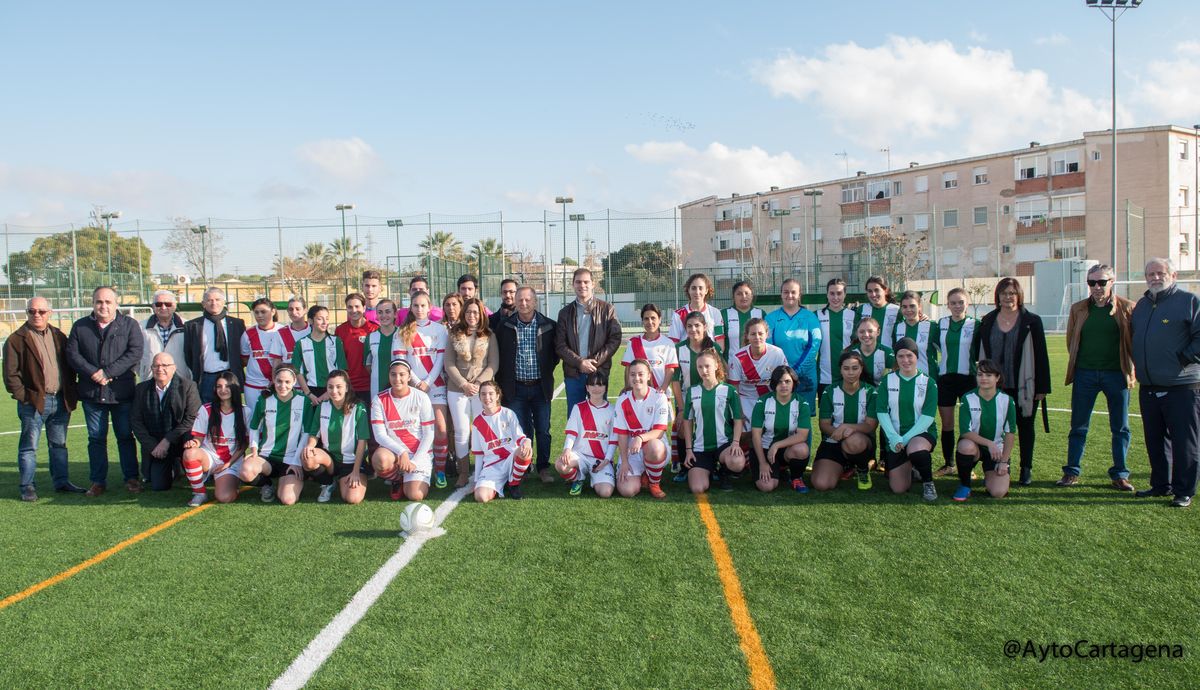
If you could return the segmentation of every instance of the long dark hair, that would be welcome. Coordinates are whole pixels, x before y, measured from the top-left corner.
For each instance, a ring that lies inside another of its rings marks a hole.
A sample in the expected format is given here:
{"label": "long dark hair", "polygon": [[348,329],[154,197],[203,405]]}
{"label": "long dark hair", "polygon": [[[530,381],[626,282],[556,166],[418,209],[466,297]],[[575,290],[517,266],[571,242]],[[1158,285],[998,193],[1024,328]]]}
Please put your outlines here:
{"label": "long dark hair", "polygon": [[490,334],[489,321],[485,305],[481,299],[473,297],[462,301],[463,305],[461,311],[459,320],[451,326],[451,335],[457,338],[464,338],[469,336],[468,328],[465,317],[468,307],[473,305],[477,307],[479,316],[479,322],[476,328],[475,336],[487,339]]}
{"label": "long dark hair", "polygon": [[686,334],[686,324],[694,318],[699,320],[705,324],[704,338],[701,342],[700,347],[700,351],[711,349],[716,350],[716,345],[712,338],[709,334],[707,328],[707,323],[705,316],[702,312],[693,311],[688,313],[684,320],[685,328],[685,332],[684,341],[689,343],[690,348],[690,340]]}
{"label": "long dark hair", "polygon": [[343,415],[348,415],[354,412],[355,407],[359,404],[350,380],[350,375],[347,371],[340,369],[335,369],[329,373],[326,382],[327,388],[329,380],[336,378],[342,379],[346,385],[346,392],[341,407],[336,406],[330,398],[331,407],[337,407]]}
{"label": "long dark hair", "polygon": [[[248,444],[248,434],[246,422],[243,412],[241,387],[236,376],[231,372],[227,371],[217,375],[216,382],[225,381],[230,389],[230,402],[234,416],[235,437],[238,448],[246,448]],[[215,393],[209,416],[207,434],[210,440],[215,444],[222,431],[221,403],[216,397]]]}

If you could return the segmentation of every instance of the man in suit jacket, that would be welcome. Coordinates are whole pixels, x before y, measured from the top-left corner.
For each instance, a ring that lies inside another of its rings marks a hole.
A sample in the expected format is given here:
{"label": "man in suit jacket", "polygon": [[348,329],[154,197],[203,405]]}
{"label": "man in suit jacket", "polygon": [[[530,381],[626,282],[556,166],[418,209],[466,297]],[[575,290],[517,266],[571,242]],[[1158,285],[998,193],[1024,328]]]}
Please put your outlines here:
{"label": "man in suit jacket", "polygon": [[537,298],[533,288],[525,286],[518,289],[516,296],[516,312],[499,323],[496,334],[501,365],[496,377],[502,392],[504,404],[514,411],[526,436],[536,439],[538,473],[544,484],[555,481],[549,466],[550,448],[550,413],[553,396],[553,371],[558,362],[558,356],[555,350],[556,323],[536,310]]}
{"label": "man in suit jacket", "polygon": [[205,403],[212,402],[217,375],[225,371],[233,371],[240,385],[244,386],[244,373],[241,346],[242,335],[246,332],[244,320],[227,315],[226,296],[220,288],[210,287],[204,293],[202,303],[203,315],[184,323],[184,353],[192,378],[198,385],[200,400]]}
{"label": "man in suit jacket", "polygon": [[174,357],[163,351],[155,356],[151,365],[151,378],[138,384],[135,390],[131,420],[133,432],[141,446],[143,475],[153,491],[162,491],[170,489],[177,474],[176,467],[182,456],[184,443],[191,438],[191,430],[201,403],[194,383],[178,374]]}
{"label": "man in suit jacket", "polygon": [[18,450],[18,463],[21,498],[26,501],[37,501],[34,479],[40,430],[45,427],[49,451],[50,472],[55,491],[83,493],[84,489],[71,483],[68,476],[68,456],[66,438],[70,415],[77,402],[76,376],[66,359],[67,336],[49,322],[52,309],[46,298],[34,296],[27,303],[27,321],[10,336],[5,343],[3,364],[5,387],[16,401],[21,428]]}

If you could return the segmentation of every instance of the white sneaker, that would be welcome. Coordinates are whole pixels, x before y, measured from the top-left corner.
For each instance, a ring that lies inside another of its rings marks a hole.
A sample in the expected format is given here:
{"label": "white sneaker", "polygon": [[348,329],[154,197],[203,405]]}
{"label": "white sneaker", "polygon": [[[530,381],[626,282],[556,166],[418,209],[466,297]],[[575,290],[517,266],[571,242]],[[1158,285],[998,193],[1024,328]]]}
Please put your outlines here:
{"label": "white sneaker", "polygon": [[207,493],[193,493],[192,497],[187,504],[190,507],[198,507],[207,502]]}
{"label": "white sneaker", "polygon": [[269,483],[260,488],[261,501],[265,503],[269,503],[273,501],[276,493],[273,484]]}
{"label": "white sneaker", "polygon": [[332,497],[335,488],[335,484],[331,484],[323,486],[317,499],[318,503],[326,503],[330,501]]}
{"label": "white sneaker", "polygon": [[932,502],[937,500],[937,491],[934,482],[927,482],[923,484],[923,500]]}

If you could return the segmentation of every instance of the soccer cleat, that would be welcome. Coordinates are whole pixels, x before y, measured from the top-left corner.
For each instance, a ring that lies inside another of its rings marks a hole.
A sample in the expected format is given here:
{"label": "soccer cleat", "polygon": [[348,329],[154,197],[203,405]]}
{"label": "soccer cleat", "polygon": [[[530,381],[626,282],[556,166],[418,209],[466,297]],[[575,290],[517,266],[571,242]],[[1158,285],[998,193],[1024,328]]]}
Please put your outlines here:
{"label": "soccer cleat", "polygon": [[260,493],[261,501],[265,503],[270,503],[274,500],[276,493],[273,485],[269,482],[260,487]]}
{"label": "soccer cleat", "polygon": [[439,471],[435,473],[434,482],[434,486],[439,489],[447,488],[447,479],[445,471]]}
{"label": "soccer cleat", "polygon": [[516,500],[520,500],[524,498],[523,493],[521,490],[519,482],[518,484],[507,484],[505,488],[505,497]]}
{"label": "soccer cleat", "polygon": [[404,496],[403,483],[398,480],[390,482],[390,497],[392,501],[400,501]]}
{"label": "soccer cleat", "polygon": [[678,476],[682,471],[682,465],[680,461],[676,459],[672,459],[670,465],[670,471]]}
{"label": "soccer cleat", "polygon": [[577,479],[571,482],[569,490],[569,495],[573,496],[577,496],[581,495],[583,489],[584,483],[584,479]]}
{"label": "soccer cleat", "polygon": [[667,495],[658,482],[651,482],[648,489],[651,496],[656,499],[661,500],[665,499]]}
{"label": "soccer cleat", "polygon": [[970,487],[961,484],[955,491],[952,498],[957,502],[966,502],[971,493]]}
{"label": "soccer cleat", "polygon": [[872,487],[872,482],[869,471],[861,471],[857,473],[857,486],[859,490],[870,490]]}
{"label": "soccer cleat", "polygon": [[321,487],[317,500],[320,503],[326,503],[330,501],[332,497],[335,486],[332,483]]}
{"label": "soccer cleat", "polygon": [[935,485],[932,481],[923,483],[923,500],[931,502],[937,500],[937,493]]}
{"label": "soccer cleat", "polygon": [[956,469],[955,465],[951,464],[944,464],[943,466],[937,469],[934,473],[933,477],[944,477],[955,473]]}
{"label": "soccer cleat", "polygon": [[192,497],[187,504],[190,507],[198,507],[207,502],[207,493],[193,493]]}
{"label": "soccer cleat", "polygon": [[847,481],[851,479],[855,476],[856,470],[853,468],[848,468],[843,471],[840,477],[840,481]]}
{"label": "soccer cleat", "polygon": [[682,483],[687,481],[688,473],[685,469],[681,468],[672,478],[672,481],[676,483]]}
{"label": "soccer cleat", "polygon": [[[792,487],[795,492],[799,493],[804,494],[808,493],[808,488],[802,478],[797,478],[792,480]],[[860,486],[862,481],[860,477]]]}

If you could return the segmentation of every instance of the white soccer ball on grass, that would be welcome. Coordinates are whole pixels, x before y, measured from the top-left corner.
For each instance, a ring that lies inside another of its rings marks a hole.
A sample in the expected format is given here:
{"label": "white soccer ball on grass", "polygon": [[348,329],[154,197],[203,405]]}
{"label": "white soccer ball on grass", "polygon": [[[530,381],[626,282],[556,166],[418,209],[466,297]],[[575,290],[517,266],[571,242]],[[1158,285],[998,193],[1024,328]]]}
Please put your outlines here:
{"label": "white soccer ball on grass", "polygon": [[412,502],[405,507],[400,516],[400,526],[402,534],[406,536],[428,531],[434,526],[435,517],[432,509],[424,503],[418,502]]}

